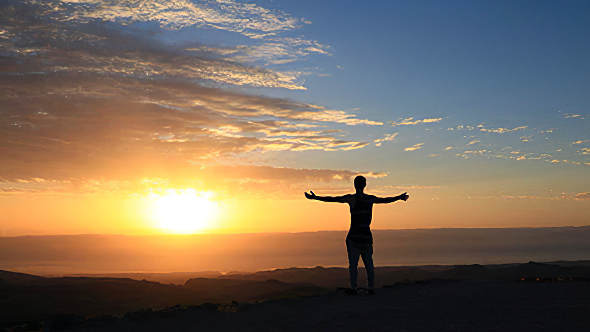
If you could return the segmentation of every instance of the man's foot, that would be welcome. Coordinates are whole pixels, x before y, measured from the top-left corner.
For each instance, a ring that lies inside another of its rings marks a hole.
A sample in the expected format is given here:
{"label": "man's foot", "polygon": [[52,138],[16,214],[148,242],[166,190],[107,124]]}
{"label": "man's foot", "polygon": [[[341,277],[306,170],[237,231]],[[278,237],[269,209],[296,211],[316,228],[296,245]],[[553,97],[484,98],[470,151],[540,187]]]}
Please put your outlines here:
{"label": "man's foot", "polygon": [[348,288],[350,289],[346,289],[345,292],[346,295],[353,295],[353,296],[358,294],[356,289]]}

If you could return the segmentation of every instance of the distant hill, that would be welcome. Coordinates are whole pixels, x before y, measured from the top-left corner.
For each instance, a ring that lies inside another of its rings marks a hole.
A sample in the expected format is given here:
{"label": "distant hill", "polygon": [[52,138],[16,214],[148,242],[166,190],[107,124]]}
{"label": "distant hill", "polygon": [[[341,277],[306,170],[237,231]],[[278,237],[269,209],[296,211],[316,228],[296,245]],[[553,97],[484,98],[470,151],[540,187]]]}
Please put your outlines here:
{"label": "distant hill", "polygon": [[93,316],[121,314],[146,308],[162,308],[175,305],[193,305],[209,302],[254,301],[312,295],[326,293],[325,289],[314,285],[301,283],[292,284],[275,280],[256,281],[246,280],[231,280],[212,278],[200,278],[190,279],[184,286],[163,284],[146,280],[140,281],[127,278],[73,277],[49,278],[0,270],[0,327],[13,325],[19,322],[49,319],[57,315],[74,314],[84,316]]}
{"label": "distant hill", "polygon": [[[590,261],[579,261],[575,262],[559,262],[539,263],[535,262],[491,265],[442,265],[420,266],[376,267],[376,287],[386,286],[401,282],[439,279],[446,280],[491,280],[514,281],[523,279],[528,280],[539,278],[550,280],[556,279],[579,280],[586,280],[590,278]],[[316,267],[314,268],[298,268],[278,269],[242,274],[232,274],[221,276],[220,278],[247,280],[265,280],[272,279],[292,283],[310,283],[325,287],[348,287],[348,271],[344,268],[330,268]],[[366,282],[363,270],[359,274],[360,283]]]}
{"label": "distant hill", "polygon": [[137,280],[148,280],[168,284],[184,285],[187,280],[194,278],[216,278],[222,276],[223,274],[217,271],[201,271],[197,272],[181,272],[159,273],[142,273],[138,272],[134,273],[82,273],[51,275],[46,275],[49,277],[59,277],[63,276],[78,277],[90,277],[97,278],[95,277],[110,278],[127,278]]}
{"label": "distant hill", "polygon": [[5,323],[26,320],[45,319],[58,314],[96,315],[121,313],[146,307],[163,307],[178,304],[194,303],[204,300],[197,294],[181,286],[165,285],[154,282],[119,278],[87,278],[83,277],[45,278],[30,275],[13,273],[0,270],[0,321]]}

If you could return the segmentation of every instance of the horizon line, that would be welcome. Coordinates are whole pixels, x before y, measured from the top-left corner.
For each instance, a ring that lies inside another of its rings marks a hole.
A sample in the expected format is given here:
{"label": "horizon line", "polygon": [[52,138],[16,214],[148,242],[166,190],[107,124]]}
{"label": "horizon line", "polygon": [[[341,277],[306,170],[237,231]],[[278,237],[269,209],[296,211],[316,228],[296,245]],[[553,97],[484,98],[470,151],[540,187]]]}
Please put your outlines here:
{"label": "horizon line", "polygon": [[[7,238],[38,237],[64,237],[87,236],[108,236],[131,237],[152,237],[163,236],[186,237],[193,236],[222,235],[269,235],[292,234],[322,233],[325,232],[347,232],[346,228],[345,230],[323,230],[311,231],[289,232],[247,232],[225,233],[218,232],[204,233],[179,234],[169,233],[126,234],[112,233],[114,234],[104,233],[84,233],[62,234],[31,234],[4,236],[0,234],[0,239]],[[381,228],[372,229],[373,232],[382,231],[409,231],[432,230],[496,230],[539,229],[590,228],[590,224],[576,226],[572,225],[558,226],[531,226],[509,227],[435,227],[388,229],[379,229]]]}

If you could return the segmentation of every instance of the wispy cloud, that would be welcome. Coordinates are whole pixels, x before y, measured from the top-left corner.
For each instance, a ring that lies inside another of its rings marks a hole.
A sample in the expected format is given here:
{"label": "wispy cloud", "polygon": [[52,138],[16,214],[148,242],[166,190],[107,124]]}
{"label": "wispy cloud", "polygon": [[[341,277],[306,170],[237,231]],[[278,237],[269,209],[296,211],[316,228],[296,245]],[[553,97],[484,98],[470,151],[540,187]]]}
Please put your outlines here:
{"label": "wispy cloud", "polygon": [[383,123],[379,121],[375,121],[366,119],[360,119],[356,117],[356,115],[339,110],[330,110],[322,106],[307,104],[307,109],[311,108],[313,110],[299,112],[290,116],[294,119],[310,120],[324,122],[331,122],[345,124],[350,126],[359,125],[381,126]]}
{"label": "wispy cloud", "polygon": [[138,176],[121,179],[87,178],[51,179],[41,178],[15,179],[9,180],[0,178],[0,195],[13,195],[27,193],[42,194],[53,193],[66,194],[119,193],[117,194],[151,192],[154,187],[186,187],[203,188],[207,190],[213,190],[222,195],[227,192],[232,196],[242,193],[247,193],[257,195],[269,195],[274,193],[293,194],[301,195],[302,191],[309,189],[307,185],[312,182],[321,187],[327,184],[341,184],[343,189],[350,190],[352,186],[352,179],[357,175],[363,175],[369,178],[382,178],[388,175],[383,172],[323,169],[304,169],[280,167],[241,165],[224,165],[202,166],[197,167],[177,169],[177,176],[168,176],[163,178]]}
{"label": "wispy cloud", "polygon": [[324,126],[374,124],[368,120],[358,118],[344,111],[328,110],[323,107],[282,99],[248,95],[173,81],[139,81],[135,79],[78,74],[57,73],[37,76],[0,77],[0,102],[3,106],[4,126],[0,127],[0,149],[13,157],[0,165],[0,176],[4,178],[21,178],[36,177],[50,179],[103,176],[122,177],[134,176],[125,170],[133,169],[140,173],[151,173],[165,175],[174,168],[185,168],[192,163],[212,162],[219,158],[234,158],[255,152],[320,150],[325,151],[344,151],[364,148],[370,143],[346,138],[340,130]]}
{"label": "wispy cloud", "polygon": [[447,128],[448,131],[456,131],[462,130],[471,131],[478,130],[482,132],[500,134],[510,133],[526,129],[529,127],[527,126],[519,126],[512,128],[506,128],[502,127],[494,128],[486,128],[484,124],[481,123],[476,125],[466,125],[460,124],[454,127]]}
{"label": "wispy cloud", "polygon": [[[184,0],[174,1],[155,0],[151,1],[122,0],[118,1],[81,0],[77,1],[19,1],[9,0],[0,5],[0,21],[2,25],[2,36],[0,46],[3,55],[17,58],[15,65],[7,67],[19,73],[74,72],[86,72],[98,74],[131,76],[143,79],[168,78],[174,77],[193,81],[200,80],[224,84],[304,90],[303,79],[308,73],[300,71],[279,71],[250,65],[244,65],[243,61],[264,65],[273,63],[294,61],[312,54],[329,55],[329,46],[318,42],[295,36],[283,37],[279,33],[296,29],[301,25],[298,19],[279,11],[267,9],[255,4],[248,4],[227,0],[220,2],[208,1],[196,3]],[[114,22],[123,26],[138,22],[154,22],[164,29],[176,30],[192,26],[205,27],[229,31],[250,37],[251,44],[231,47],[218,47],[200,44],[189,46],[164,44],[156,35],[148,38],[149,34],[121,33],[120,26],[105,23]]]}
{"label": "wispy cloud", "polygon": [[479,143],[480,143],[480,140],[478,139],[474,139],[470,141],[466,144],[467,146],[472,145]]}
{"label": "wispy cloud", "polygon": [[528,160],[539,160],[549,162],[551,161],[553,157],[551,154],[543,153],[522,152],[520,151],[512,151],[506,154],[504,151],[496,152],[488,151],[490,156],[500,159],[515,160],[519,161]]}
{"label": "wispy cloud", "polygon": [[0,22],[3,22],[4,38],[0,38],[0,45],[4,54],[14,64],[8,67],[17,74],[59,72],[84,72],[102,75],[117,75],[142,79],[167,78],[175,77],[190,80],[201,80],[226,84],[293,89],[305,89],[300,80],[301,76],[299,72],[280,72],[262,68],[246,66],[236,62],[199,54],[187,53],[184,48],[165,45],[157,39],[122,33],[115,28],[91,23],[83,24],[78,21],[40,21],[36,18],[42,16],[42,11],[36,6],[25,6],[21,5],[10,9],[0,8]]}
{"label": "wispy cloud", "polygon": [[470,196],[469,199],[499,199],[497,198],[508,200],[551,200],[555,201],[560,200],[585,200],[590,199],[590,193],[586,192],[575,193],[567,192],[561,192],[556,194],[550,195],[528,194],[507,194],[495,196]]}
{"label": "wispy cloud", "polygon": [[533,136],[521,136],[520,139],[520,141],[526,143],[531,141],[532,137]]}
{"label": "wispy cloud", "polygon": [[573,165],[582,165],[582,162],[573,160],[567,160],[566,159],[562,160],[563,163]]}
{"label": "wispy cloud", "polygon": [[464,159],[469,159],[474,156],[487,156],[492,152],[486,149],[481,149],[479,150],[467,150],[456,154],[457,157],[460,157]]}
{"label": "wispy cloud", "polygon": [[443,119],[441,118],[427,118],[415,120],[412,116],[407,118],[403,119],[396,122],[392,122],[392,126],[400,126],[415,125],[422,124],[435,123],[439,122]]}
{"label": "wispy cloud", "polygon": [[446,129],[449,131],[462,130],[474,131],[473,130],[477,129],[477,127],[470,125],[466,125],[460,124],[454,127],[450,127]]}
{"label": "wispy cloud", "polygon": [[[346,151],[364,148],[372,142],[349,137],[340,127],[361,125],[380,126],[384,123],[363,118],[347,111],[285,99],[251,95],[225,89],[228,85],[295,89],[305,89],[301,80],[304,72],[271,70],[263,65],[314,55],[329,55],[330,46],[295,35],[293,31],[303,24],[300,20],[280,11],[266,9],[258,5],[229,0],[196,2],[186,1],[123,1],[73,0],[24,1],[8,0],[0,4],[0,50],[4,71],[0,78],[0,102],[3,116],[0,128],[0,149],[12,156],[10,161],[0,163],[0,178],[7,180],[37,178],[60,181],[102,178],[106,181],[126,181],[144,175],[165,178],[191,174],[197,166],[254,157],[258,152],[289,151]],[[163,40],[161,34],[194,27],[205,27],[239,34],[240,45],[229,46],[203,45],[198,42],[173,44]]]}
{"label": "wispy cloud", "polygon": [[[223,52],[224,55],[231,55],[233,59],[240,61],[256,62],[261,61],[268,64],[288,63],[311,54],[329,55],[329,46],[300,36],[279,36],[284,32],[291,32],[310,22],[293,16],[279,10],[272,10],[253,3],[244,3],[232,0],[215,1],[161,0],[142,1],[132,0],[109,0],[105,1],[91,0],[48,0],[40,4],[44,16],[52,18],[57,21],[86,23],[95,22],[113,22],[123,25],[127,25],[137,22],[152,22],[167,30],[176,30],[192,27],[202,27],[236,33],[250,38],[250,45],[237,45],[232,52]],[[29,3],[39,4],[31,0]]]}
{"label": "wispy cloud", "polygon": [[389,175],[385,172],[366,172],[365,173],[361,173],[357,174],[360,175],[364,176],[368,178],[383,178]]}
{"label": "wispy cloud", "polygon": [[520,126],[511,129],[509,128],[501,128],[503,127],[497,128],[479,128],[480,131],[484,132],[500,134],[509,133],[521,130],[528,128],[528,126]]}
{"label": "wispy cloud", "polygon": [[409,147],[407,147],[403,150],[405,151],[414,151],[422,149],[424,143],[418,143],[413,145]]}
{"label": "wispy cloud", "polygon": [[287,37],[275,37],[269,38],[264,42],[252,45],[240,45],[235,48],[235,53],[232,54],[232,59],[242,62],[259,62],[276,65],[281,64],[290,63],[311,55],[331,55],[329,51],[330,46],[314,41],[301,38]]}
{"label": "wispy cloud", "polygon": [[[125,25],[136,22],[155,22],[163,28],[175,30],[195,26],[201,26],[239,33],[251,38],[260,38],[270,35],[274,35],[281,31],[292,30],[300,26],[303,21],[279,10],[271,10],[255,4],[243,3],[231,0],[194,2],[186,0],[169,1],[165,0],[138,1],[132,0],[47,0],[42,2],[45,15],[64,22],[78,21],[83,22],[91,22],[96,20],[119,23]],[[34,1],[27,1],[31,3],[37,3]]]}
{"label": "wispy cloud", "polygon": [[374,142],[377,147],[381,146],[383,142],[390,141],[394,141],[398,134],[396,131],[395,133],[387,134],[384,137],[380,138],[374,140]]}
{"label": "wispy cloud", "polygon": [[511,200],[561,200],[568,199],[568,197],[564,194],[566,193],[563,193],[557,196],[550,196],[528,195],[502,195],[501,197],[502,199]]}
{"label": "wispy cloud", "polygon": [[586,117],[582,116],[584,115],[571,113],[567,113],[563,115],[564,118],[569,119],[578,119],[582,120]]}
{"label": "wispy cloud", "polygon": [[571,143],[574,145],[578,145],[585,144],[590,142],[590,140],[578,140]]}

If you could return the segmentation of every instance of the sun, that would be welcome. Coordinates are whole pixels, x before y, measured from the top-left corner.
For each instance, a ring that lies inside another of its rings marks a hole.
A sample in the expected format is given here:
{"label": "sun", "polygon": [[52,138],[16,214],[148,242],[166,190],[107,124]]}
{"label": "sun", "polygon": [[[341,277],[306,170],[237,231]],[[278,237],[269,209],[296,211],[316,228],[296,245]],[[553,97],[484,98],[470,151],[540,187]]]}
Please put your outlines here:
{"label": "sun", "polygon": [[149,196],[150,214],[152,220],[156,223],[156,227],[168,233],[183,234],[189,234],[202,231],[213,226],[213,223],[218,215],[219,209],[217,202],[213,201],[211,192],[202,192],[192,189],[168,189],[160,193],[151,192]]}

